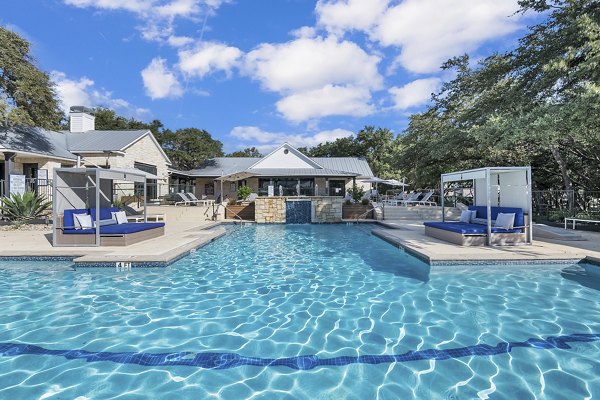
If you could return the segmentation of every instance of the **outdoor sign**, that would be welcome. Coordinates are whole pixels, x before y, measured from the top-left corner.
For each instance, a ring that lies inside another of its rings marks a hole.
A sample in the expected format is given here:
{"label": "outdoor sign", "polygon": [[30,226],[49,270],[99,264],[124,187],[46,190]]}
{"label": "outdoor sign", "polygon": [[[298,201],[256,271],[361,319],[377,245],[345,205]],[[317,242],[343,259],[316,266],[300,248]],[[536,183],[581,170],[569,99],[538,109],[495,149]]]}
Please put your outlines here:
{"label": "outdoor sign", "polygon": [[274,195],[274,185],[269,185],[268,188],[268,195],[269,197],[273,197]]}
{"label": "outdoor sign", "polygon": [[26,186],[26,179],[25,175],[17,175],[11,174],[10,177],[10,193],[11,195],[16,194],[24,195]]}

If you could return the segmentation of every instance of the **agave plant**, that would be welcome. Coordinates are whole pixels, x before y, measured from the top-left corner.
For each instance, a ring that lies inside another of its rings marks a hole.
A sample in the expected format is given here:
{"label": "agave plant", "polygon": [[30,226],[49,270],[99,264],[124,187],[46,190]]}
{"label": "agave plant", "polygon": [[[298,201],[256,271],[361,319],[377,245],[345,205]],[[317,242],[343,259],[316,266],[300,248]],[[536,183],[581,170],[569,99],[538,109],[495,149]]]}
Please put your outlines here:
{"label": "agave plant", "polygon": [[37,194],[33,192],[25,192],[23,195],[16,193],[11,196],[0,199],[0,209],[6,218],[12,221],[21,222],[33,219],[38,218],[48,210],[51,208],[51,202],[47,201],[45,196]]}

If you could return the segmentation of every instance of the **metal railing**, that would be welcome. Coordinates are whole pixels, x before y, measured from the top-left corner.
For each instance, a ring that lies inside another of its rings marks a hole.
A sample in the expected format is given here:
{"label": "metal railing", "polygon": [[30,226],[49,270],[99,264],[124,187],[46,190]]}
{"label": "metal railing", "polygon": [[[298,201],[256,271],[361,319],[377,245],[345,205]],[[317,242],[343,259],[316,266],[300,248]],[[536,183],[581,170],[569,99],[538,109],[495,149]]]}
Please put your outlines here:
{"label": "metal railing", "polygon": [[[45,196],[48,201],[52,201],[52,180],[48,179],[26,178],[25,181],[25,191],[33,192],[41,196]],[[5,181],[0,179],[0,198],[9,195],[5,191]]]}
{"label": "metal railing", "polygon": [[542,190],[542,191],[532,191],[533,214],[535,219],[552,222],[562,222],[565,217],[576,217],[594,219],[600,218],[600,191],[574,190]]}

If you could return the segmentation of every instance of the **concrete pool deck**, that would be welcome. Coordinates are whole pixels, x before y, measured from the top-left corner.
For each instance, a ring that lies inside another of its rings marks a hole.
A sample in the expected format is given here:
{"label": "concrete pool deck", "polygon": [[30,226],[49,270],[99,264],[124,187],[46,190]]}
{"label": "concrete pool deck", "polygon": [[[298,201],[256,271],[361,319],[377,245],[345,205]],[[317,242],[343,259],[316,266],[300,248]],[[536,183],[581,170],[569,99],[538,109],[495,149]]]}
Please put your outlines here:
{"label": "concrete pool deck", "polygon": [[[0,257],[58,257],[73,258],[76,265],[110,265],[115,266],[117,262],[129,262],[142,265],[155,266],[166,265],[225,234],[225,229],[216,222],[206,220],[206,207],[157,207],[148,208],[148,214],[166,214],[166,232],[163,236],[125,247],[51,247],[51,231],[0,231]],[[584,260],[600,263],[600,233],[594,232],[576,231],[587,240],[581,241],[567,241],[551,239],[534,239],[534,244],[529,246],[481,247],[462,247],[426,236],[421,220],[403,220],[387,220],[378,226],[373,226],[373,234],[398,246],[432,264],[480,264],[486,262],[536,262],[555,261],[564,262]]]}
{"label": "concrete pool deck", "polygon": [[51,245],[52,231],[22,231],[16,230],[0,231],[0,257],[21,257],[25,258],[54,257],[73,258],[75,265],[111,265],[115,266],[117,262],[127,262],[151,266],[166,265],[173,261],[210,242],[224,234],[226,230],[217,223],[212,221],[206,221],[204,214],[206,207],[149,207],[148,214],[166,214],[165,235],[128,246],[76,247],[55,247]]}
{"label": "concrete pool deck", "polygon": [[564,262],[586,260],[594,262],[600,262],[600,233],[595,232],[577,231],[586,240],[580,241],[573,241],[539,238],[534,238],[533,245],[492,247],[485,246],[479,247],[460,246],[433,238],[425,235],[423,221],[419,220],[400,220],[396,221],[385,221],[380,228],[372,229],[374,234],[389,242],[402,248],[407,251],[432,264],[479,264],[487,262],[508,262],[513,263],[548,262],[555,261]]}

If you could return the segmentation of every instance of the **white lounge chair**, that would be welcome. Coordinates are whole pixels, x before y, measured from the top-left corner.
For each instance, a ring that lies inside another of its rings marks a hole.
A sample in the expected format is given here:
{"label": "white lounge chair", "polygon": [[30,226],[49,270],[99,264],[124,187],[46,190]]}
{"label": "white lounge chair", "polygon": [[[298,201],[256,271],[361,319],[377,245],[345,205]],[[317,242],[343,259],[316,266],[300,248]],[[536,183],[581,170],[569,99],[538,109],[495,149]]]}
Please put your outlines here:
{"label": "white lounge chair", "polygon": [[431,205],[437,205],[437,203],[430,201],[429,200],[434,193],[433,191],[429,191],[420,199],[418,199],[418,195],[420,195],[420,193],[418,193],[417,198],[403,202],[406,204]]}
{"label": "white lounge chair", "polygon": [[189,192],[187,193],[187,197],[191,200],[193,204],[197,204],[208,205],[215,202],[212,200],[207,199],[207,197],[203,195],[202,198],[203,199],[198,199],[193,193]]}
{"label": "white lounge chair", "polygon": [[408,194],[408,195],[403,201],[402,199],[402,204],[406,206],[415,202],[416,202],[421,193],[419,192],[412,192]]}
{"label": "white lounge chair", "polygon": [[178,192],[176,195],[180,200],[175,202],[174,206],[183,205],[189,205],[191,204],[191,200],[185,195],[185,193]]}

